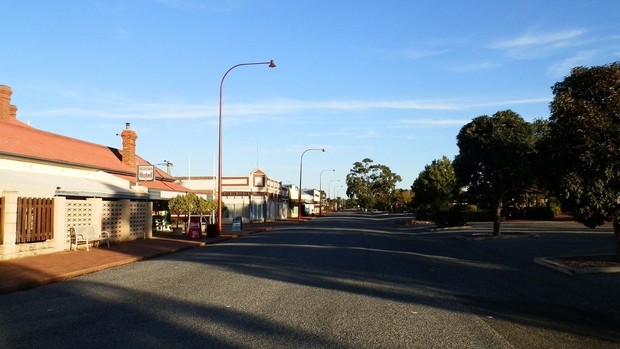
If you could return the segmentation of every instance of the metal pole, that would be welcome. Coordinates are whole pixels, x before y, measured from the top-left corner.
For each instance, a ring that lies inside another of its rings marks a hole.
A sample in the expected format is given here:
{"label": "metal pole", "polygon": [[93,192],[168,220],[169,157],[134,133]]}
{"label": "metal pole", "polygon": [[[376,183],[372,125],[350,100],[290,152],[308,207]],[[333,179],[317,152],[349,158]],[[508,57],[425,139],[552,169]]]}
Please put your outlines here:
{"label": "metal pole", "polygon": [[219,108],[218,131],[218,166],[217,189],[217,236],[221,235],[222,231],[222,160],[222,107],[223,85],[225,79],[229,72],[236,68],[241,66],[258,65],[267,65],[271,68],[277,67],[274,62],[275,61],[271,60],[266,62],[243,63],[235,65],[228,69],[221,79],[219,93]]}
{"label": "metal pole", "polygon": [[[331,180],[328,184],[328,190],[327,194],[328,200],[329,202],[329,197],[331,196],[331,192],[330,190],[332,181],[333,182],[339,182],[340,180],[338,179],[336,180]],[[331,209],[331,204],[330,207]]]}
{"label": "metal pole", "polygon": [[319,216],[323,215],[322,214],[322,176],[323,172],[330,171],[335,171],[335,169],[327,169],[320,172],[320,186],[319,190],[320,192],[319,209]]}
{"label": "metal pole", "polygon": [[298,222],[302,221],[301,220],[301,208],[302,210],[301,200],[302,194],[301,196],[302,188],[302,183],[303,161],[303,157],[306,152],[314,150],[319,151],[325,152],[325,148],[309,148],[304,151],[301,155],[300,164],[300,177],[299,181],[298,200]]}

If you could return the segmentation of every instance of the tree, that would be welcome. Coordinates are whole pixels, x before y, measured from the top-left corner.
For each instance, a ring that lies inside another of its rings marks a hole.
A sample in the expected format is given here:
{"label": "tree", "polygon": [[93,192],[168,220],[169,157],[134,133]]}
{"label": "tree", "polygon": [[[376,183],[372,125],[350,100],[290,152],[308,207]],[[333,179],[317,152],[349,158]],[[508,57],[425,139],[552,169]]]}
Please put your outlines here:
{"label": "tree", "polygon": [[395,205],[397,210],[402,212],[408,210],[413,199],[414,194],[411,190],[403,189],[395,189],[393,193],[392,203]]}
{"label": "tree", "polygon": [[464,225],[467,218],[467,213],[461,205],[453,205],[459,194],[459,187],[452,163],[445,155],[439,160],[433,160],[430,165],[426,165],[424,171],[421,172],[414,182],[411,188],[415,192],[416,198],[414,204],[416,207],[416,219],[423,220],[431,219],[439,226],[451,226]]}
{"label": "tree", "polygon": [[168,209],[177,216],[177,222],[176,226],[178,229],[179,217],[182,213],[189,217],[192,214],[198,214],[201,216],[211,214],[217,207],[217,202],[213,200],[207,200],[191,192],[183,195],[178,195],[168,201]]}
{"label": "tree", "polygon": [[459,189],[455,172],[451,162],[445,155],[439,160],[433,160],[430,165],[426,165],[423,171],[421,171],[411,187],[412,191],[415,192],[415,203],[423,208],[433,210],[445,208],[457,197]]}
{"label": "tree", "polygon": [[168,208],[171,212],[177,216],[176,223],[176,228],[180,227],[179,226],[179,217],[181,213],[187,212],[187,207],[188,205],[187,200],[187,196],[185,195],[178,195],[175,197],[171,198],[168,202]]}
{"label": "tree", "polygon": [[613,221],[617,258],[620,259],[620,62],[615,62],[607,65],[591,67],[577,67],[562,81],[555,84],[552,88],[554,98],[550,105],[549,136],[545,143],[544,152],[549,163],[548,178],[553,179],[553,192],[558,196],[563,210],[573,215],[576,220],[590,227],[596,227],[606,221]]}
{"label": "tree", "polygon": [[346,179],[347,185],[346,195],[355,199],[358,205],[362,208],[369,208],[374,207],[375,199],[371,192],[370,185],[370,167],[373,160],[366,158],[360,162],[355,162]]}
{"label": "tree", "polygon": [[196,213],[202,216],[208,215],[214,212],[217,208],[217,201],[212,199],[207,200],[201,197],[198,197],[198,202],[197,209]]}
{"label": "tree", "polygon": [[454,169],[460,184],[468,189],[469,194],[477,195],[489,202],[494,212],[493,234],[497,237],[500,233],[501,212],[505,201],[515,194],[523,189],[532,182],[531,170],[536,147],[536,140],[532,125],[524,120],[516,113],[510,110],[496,112],[492,117],[484,115],[475,118],[469,123],[462,127],[457,137],[459,152],[453,163]]}
{"label": "tree", "polygon": [[366,158],[359,162],[355,162],[346,179],[347,183],[347,196],[351,198],[355,198],[358,205],[362,208],[366,209],[370,208],[387,209],[391,209],[393,193],[396,183],[401,182],[401,177],[391,171],[387,166],[379,164],[373,164],[373,160]]}

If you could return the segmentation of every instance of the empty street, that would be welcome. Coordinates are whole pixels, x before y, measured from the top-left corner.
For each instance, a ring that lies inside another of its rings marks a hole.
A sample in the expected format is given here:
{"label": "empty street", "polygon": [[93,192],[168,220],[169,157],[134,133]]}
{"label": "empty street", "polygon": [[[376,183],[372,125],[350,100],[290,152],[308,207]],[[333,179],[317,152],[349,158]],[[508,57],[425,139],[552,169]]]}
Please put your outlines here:
{"label": "empty street", "polygon": [[490,229],[489,223],[473,223],[462,229],[435,230],[432,226],[396,224],[405,220],[406,216],[382,214],[340,213],[297,224],[280,225],[273,230],[103,271],[35,289],[0,296],[0,348],[17,348],[372,348],[620,348],[620,274],[589,274],[569,275],[533,262],[534,258],[564,255],[611,253],[613,237],[606,229],[590,230],[572,222],[504,223],[507,236],[499,239],[485,238]]}

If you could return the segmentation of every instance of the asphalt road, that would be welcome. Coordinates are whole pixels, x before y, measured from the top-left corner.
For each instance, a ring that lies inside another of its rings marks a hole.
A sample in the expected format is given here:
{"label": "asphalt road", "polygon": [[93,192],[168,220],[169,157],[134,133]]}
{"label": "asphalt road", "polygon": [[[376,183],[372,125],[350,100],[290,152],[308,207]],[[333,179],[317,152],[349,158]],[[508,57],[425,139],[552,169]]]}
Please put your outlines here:
{"label": "asphalt road", "polygon": [[[477,233],[489,231],[490,226],[482,224],[459,230],[433,230],[423,226],[401,226],[392,224],[400,217],[394,215],[341,213],[292,226],[112,269],[35,289],[0,296],[0,348],[393,348],[620,348],[620,274],[591,274],[570,276],[534,263],[534,257],[611,252],[613,239],[609,231],[588,232],[580,226],[567,223],[505,224],[505,232],[519,233],[504,239],[479,239]],[[537,233],[534,238],[521,233]]]}

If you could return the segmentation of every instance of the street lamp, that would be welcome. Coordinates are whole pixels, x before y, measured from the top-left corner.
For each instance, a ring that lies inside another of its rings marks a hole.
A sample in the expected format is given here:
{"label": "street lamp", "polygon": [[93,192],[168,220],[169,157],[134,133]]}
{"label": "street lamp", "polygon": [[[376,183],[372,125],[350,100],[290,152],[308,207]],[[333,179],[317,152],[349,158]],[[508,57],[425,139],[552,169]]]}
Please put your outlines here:
{"label": "street lamp", "polygon": [[217,230],[217,236],[221,235],[222,231],[222,107],[223,85],[225,79],[229,72],[236,68],[241,66],[258,65],[268,65],[269,68],[277,67],[272,59],[271,61],[265,62],[242,63],[233,66],[225,72],[220,82],[219,99],[219,115],[218,138],[218,166],[217,189],[217,223],[218,221]]}
{"label": "street lamp", "polygon": [[[328,189],[327,194],[328,200],[331,195],[331,191],[330,190],[332,181],[333,182],[338,182],[341,180],[337,179],[335,180],[330,180],[328,184]],[[331,208],[331,203],[330,205],[330,210]]]}
{"label": "street lamp", "polygon": [[319,189],[320,193],[319,210],[319,216],[323,215],[322,214],[322,177],[321,177],[323,172],[330,171],[335,171],[335,169],[328,169],[321,171],[320,176],[320,187]]}
{"label": "street lamp", "polygon": [[341,185],[341,186],[334,187],[333,195],[334,199],[337,199],[336,195],[337,193],[337,189],[345,187]]}
{"label": "street lamp", "polygon": [[299,181],[298,200],[298,222],[302,221],[301,220],[301,206],[302,208],[301,201],[302,182],[302,178],[303,158],[304,154],[309,151],[320,151],[325,152],[325,148],[309,148],[304,151],[301,155],[300,164],[300,177]]}
{"label": "street lamp", "polygon": [[337,196],[338,190],[344,187],[345,186],[341,185],[334,188],[334,199],[336,203],[335,208],[336,212],[338,209],[338,198]]}

